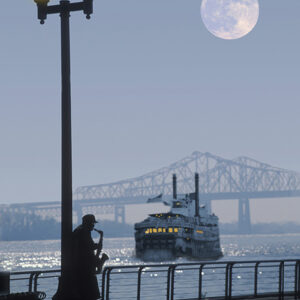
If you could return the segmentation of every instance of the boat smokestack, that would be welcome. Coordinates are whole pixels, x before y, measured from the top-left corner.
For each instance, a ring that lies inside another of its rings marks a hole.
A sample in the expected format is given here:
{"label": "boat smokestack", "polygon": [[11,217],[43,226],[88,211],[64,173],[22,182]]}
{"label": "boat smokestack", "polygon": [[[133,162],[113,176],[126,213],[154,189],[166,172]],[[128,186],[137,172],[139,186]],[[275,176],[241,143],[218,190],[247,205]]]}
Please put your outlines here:
{"label": "boat smokestack", "polygon": [[195,217],[198,217],[199,215],[199,174],[197,173],[195,173]]}
{"label": "boat smokestack", "polygon": [[176,174],[173,174],[173,199],[177,199],[177,185]]}

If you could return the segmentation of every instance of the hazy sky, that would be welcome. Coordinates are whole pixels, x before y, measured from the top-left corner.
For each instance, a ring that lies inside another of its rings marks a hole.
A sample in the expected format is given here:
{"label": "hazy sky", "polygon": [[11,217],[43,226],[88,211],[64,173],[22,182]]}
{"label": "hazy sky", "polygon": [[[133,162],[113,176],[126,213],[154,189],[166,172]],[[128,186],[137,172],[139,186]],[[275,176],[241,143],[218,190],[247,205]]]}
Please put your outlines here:
{"label": "hazy sky", "polygon": [[[201,0],[95,0],[93,17],[88,21],[81,12],[73,13],[71,19],[73,141],[73,187],[111,182],[141,175],[167,165],[189,155],[194,151],[209,152],[228,158],[244,155],[283,168],[300,171],[300,78],[299,74],[300,36],[300,0],[261,0],[259,20],[255,28],[245,37],[231,41],[215,38],[203,25],[200,14]],[[0,159],[0,203],[5,203],[60,200],[60,33],[59,16],[50,15],[43,26],[38,23],[35,2],[27,0],[2,0],[0,12],[0,134],[1,138]],[[296,220],[300,207],[300,202],[290,200],[283,206],[291,210],[283,215],[279,204],[266,206],[270,212],[267,217],[262,212],[262,207],[253,202],[252,217],[257,220]],[[236,215],[235,206],[223,205],[217,211],[222,220],[228,220]]]}

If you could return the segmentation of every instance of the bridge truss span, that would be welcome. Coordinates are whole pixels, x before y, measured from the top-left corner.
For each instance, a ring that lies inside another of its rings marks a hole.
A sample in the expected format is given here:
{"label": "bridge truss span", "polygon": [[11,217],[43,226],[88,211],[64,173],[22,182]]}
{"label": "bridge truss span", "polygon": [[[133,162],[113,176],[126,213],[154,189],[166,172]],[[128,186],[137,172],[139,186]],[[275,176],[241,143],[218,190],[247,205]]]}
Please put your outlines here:
{"label": "bridge truss span", "polygon": [[[247,233],[251,232],[250,210],[249,199],[260,198],[300,197],[300,173],[272,166],[247,157],[239,157],[235,159],[227,159],[208,153],[196,152],[168,166],[135,178],[120,181],[112,183],[89,186],[83,186],[76,189],[74,193],[73,213],[79,222],[84,213],[94,213],[98,215],[114,215],[115,221],[125,223],[125,205],[146,203],[148,198],[154,197],[160,194],[171,197],[172,193],[172,174],[177,174],[177,189],[179,193],[189,193],[194,191],[194,172],[199,173],[199,186],[200,200],[210,212],[212,200],[221,200],[238,199],[238,220],[240,233]],[[0,207],[0,214],[10,211],[30,214],[34,213],[44,217],[52,217],[60,220],[60,202],[35,202],[31,203],[13,204]]]}
{"label": "bridge truss span", "polygon": [[80,187],[76,189],[75,194],[77,200],[92,199],[131,198],[141,198],[143,202],[146,197],[152,197],[162,193],[166,195],[172,195],[172,174],[177,173],[178,191],[181,193],[188,193],[194,190],[194,173],[199,172],[199,192],[206,198],[210,198],[211,200],[236,198],[239,193],[244,195],[248,193],[252,197],[273,197],[277,192],[279,197],[286,196],[299,195],[300,187],[300,174],[296,172],[274,167],[246,157],[241,157],[231,160],[222,158],[218,156],[208,153],[194,152],[193,154],[177,162],[153,172],[144,175],[139,177],[120,181],[114,183]]}

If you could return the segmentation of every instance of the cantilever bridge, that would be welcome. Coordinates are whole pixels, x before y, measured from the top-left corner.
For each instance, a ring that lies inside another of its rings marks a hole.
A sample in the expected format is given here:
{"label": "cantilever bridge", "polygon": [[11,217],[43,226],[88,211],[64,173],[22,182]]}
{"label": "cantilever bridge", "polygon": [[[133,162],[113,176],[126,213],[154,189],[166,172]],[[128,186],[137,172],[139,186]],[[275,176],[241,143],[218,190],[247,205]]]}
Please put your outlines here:
{"label": "cantilever bridge", "polygon": [[[249,199],[259,198],[300,197],[300,173],[276,167],[245,157],[240,157],[230,160],[208,153],[195,152],[189,156],[168,166],[136,178],[129,179],[107,184],[80,187],[75,190],[74,197],[74,211],[79,218],[85,212],[92,211],[96,214],[114,213],[117,221],[125,222],[125,205],[132,204],[144,204],[149,197],[153,197],[159,194],[172,195],[172,174],[177,173],[178,193],[189,193],[194,191],[194,173],[199,172],[199,180],[200,200],[210,209],[212,200],[238,199],[239,203],[239,232],[251,232]],[[5,209],[32,210],[40,214],[59,214],[60,208],[60,202],[49,202],[47,203],[33,203],[11,205]]]}

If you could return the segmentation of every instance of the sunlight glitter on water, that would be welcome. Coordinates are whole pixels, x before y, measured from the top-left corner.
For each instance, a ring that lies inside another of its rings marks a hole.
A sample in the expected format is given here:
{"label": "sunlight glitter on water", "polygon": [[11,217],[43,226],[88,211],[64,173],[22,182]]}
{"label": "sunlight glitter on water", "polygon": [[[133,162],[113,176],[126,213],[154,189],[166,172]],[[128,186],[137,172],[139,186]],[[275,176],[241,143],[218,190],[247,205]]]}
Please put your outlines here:
{"label": "sunlight glitter on water", "polygon": [[[300,234],[290,234],[286,235],[231,235],[221,236],[221,243],[224,256],[221,260],[267,259],[296,258],[300,258]],[[11,271],[31,270],[42,269],[60,269],[60,240],[47,240],[45,241],[0,242],[0,270]],[[106,265],[136,265],[144,263],[134,256],[134,238],[106,238],[104,241],[104,247],[103,251],[109,255],[110,259]],[[187,261],[185,258],[179,258],[175,263],[183,263]]]}
{"label": "sunlight glitter on water", "polygon": [[[224,256],[220,261],[256,260],[300,258],[300,234],[293,235],[274,235],[270,236],[262,235],[245,235],[235,236],[233,235],[221,236],[221,243]],[[47,241],[0,242],[0,270],[9,271],[22,271],[60,269],[60,240],[49,240]],[[134,251],[135,245],[134,238],[106,238],[104,241],[104,247],[103,251],[109,255],[110,259],[106,265],[124,266],[125,265],[139,265],[144,263],[134,256]],[[57,278],[45,278],[39,280],[39,288],[48,294],[46,300],[50,300],[57,289]],[[142,277],[153,281],[155,286],[164,285],[165,281],[162,281],[157,270],[146,267],[142,273]],[[190,282],[189,276],[195,277],[191,270],[186,269],[184,270],[176,270],[176,278],[181,282],[179,285],[184,287],[183,293],[186,293],[186,288]],[[28,288],[28,281],[19,281],[17,280],[12,282],[12,291],[26,291]],[[202,270],[202,276],[221,275],[213,270]],[[159,295],[154,299],[165,299],[164,288],[154,290]],[[162,262],[161,265],[169,263],[185,263],[191,261],[184,258],[180,258],[172,262]],[[240,273],[236,273],[234,278],[243,284],[246,279]],[[115,275],[117,271],[121,279],[125,275],[122,269],[115,269]],[[122,285],[118,281],[113,292],[119,292],[118,288],[122,289]],[[124,293],[129,294],[128,286],[132,281],[126,282]],[[152,299],[152,292],[143,291],[149,295],[142,299]],[[134,295],[136,291],[136,286],[131,284],[131,291]],[[264,277],[263,271],[259,270],[259,275]],[[193,293],[193,288],[188,288],[189,293]],[[99,284],[102,276],[98,276]]]}
{"label": "sunlight glitter on water", "polygon": [[43,269],[60,268],[60,252],[35,252],[31,253],[25,252],[26,253],[20,252],[15,252],[9,253],[1,252],[1,268],[7,271],[11,271],[28,269],[32,270],[37,269]]}

